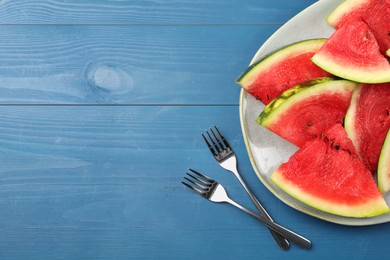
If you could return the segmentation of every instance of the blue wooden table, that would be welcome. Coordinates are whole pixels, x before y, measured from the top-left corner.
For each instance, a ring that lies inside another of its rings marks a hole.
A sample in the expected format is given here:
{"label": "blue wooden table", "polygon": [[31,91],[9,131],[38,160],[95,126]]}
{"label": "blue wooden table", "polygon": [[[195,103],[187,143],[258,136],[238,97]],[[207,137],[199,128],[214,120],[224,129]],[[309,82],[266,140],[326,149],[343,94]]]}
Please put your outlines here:
{"label": "blue wooden table", "polygon": [[[162,1],[140,0],[4,0],[0,2],[0,163],[0,259],[292,259],[347,258],[356,259],[383,259],[390,254],[389,241],[390,224],[362,227],[351,227],[334,224],[308,216],[282,203],[263,186],[253,171],[245,147],[239,121],[239,87],[233,82],[245,68],[259,47],[282,25],[300,11],[312,4],[315,0],[292,1],[244,0],[170,0]],[[313,240],[313,249],[305,250],[293,245],[289,251],[281,251],[271,237],[267,229],[255,220],[226,204],[213,204],[192,193],[179,183],[190,166],[209,175],[225,185],[234,199],[252,209],[253,205],[234,176],[223,171],[212,158],[199,134],[213,124],[218,125],[236,151],[243,176],[276,221]]]}

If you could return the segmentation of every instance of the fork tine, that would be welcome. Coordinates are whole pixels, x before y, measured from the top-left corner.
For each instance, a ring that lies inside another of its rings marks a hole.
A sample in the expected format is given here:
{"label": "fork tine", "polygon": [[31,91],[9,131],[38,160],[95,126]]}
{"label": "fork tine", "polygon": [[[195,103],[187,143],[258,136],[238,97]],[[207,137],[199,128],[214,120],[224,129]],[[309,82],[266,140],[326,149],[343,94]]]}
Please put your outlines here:
{"label": "fork tine", "polygon": [[195,188],[192,186],[182,181],[181,183],[195,192],[202,196],[204,196],[205,193],[201,191],[196,188]]}
{"label": "fork tine", "polygon": [[215,128],[217,132],[220,137],[220,138],[223,142],[226,148],[230,148],[231,149],[229,144],[222,134],[221,133],[217,127],[217,126],[214,125],[214,129]]}
{"label": "fork tine", "polygon": [[211,184],[207,182],[206,181],[196,177],[193,175],[189,173],[186,173],[187,175],[191,177],[195,180],[199,182],[199,183],[204,185],[207,186],[203,188],[205,189]]}
{"label": "fork tine", "polygon": [[208,146],[211,152],[214,156],[217,156],[218,153],[217,152],[209,142],[203,133],[202,132],[202,136],[204,140]]}
{"label": "fork tine", "polygon": [[211,127],[210,130],[216,141],[221,149],[220,151],[221,151],[226,148],[224,146],[220,139],[222,138],[218,138],[216,134],[215,133]]}
{"label": "fork tine", "polygon": [[203,186],[200,184],[186,177],[183,178],[185,179],[189,182],[193,184],[199,188],[204,191],[204,189],[205,191],[207,187]]}
{"label": "fork tine", "polygon": [[208,181],[210,183],[216,182],[214,180],[203,174],[195,170],[191,169],[189,169],[190,171],[194,173]]}
{"label": "fork tine", "polygon": [[[217,143],[216,143],[214,138],[210,135],[209,131],[205,130],[207,131],[205,131],[210,141],[211,141],[214,148],[217,153],[217,154],[222,151],[220,145],[219,147]],[[213,134],[215,138],[215,134],[213,132]],[[210,130],[212,131],[211,127]]]}
{"label": "fork tine", "polygon": [[[219,148],[222,147],[223,149],[223,146],[221,146],[221,142],[219,142],[219,141],[213,130],[213,129],[210,128],[210,132],[213,134],[214,138],[213,139],[207,130],[206,132],[209,136],[211,140],[216,147],[218,147],[218,151],[219,150],[220,150]],[[213,141],[215,140],[216,142]],[[218,146],[217,144],[218,142]]]}

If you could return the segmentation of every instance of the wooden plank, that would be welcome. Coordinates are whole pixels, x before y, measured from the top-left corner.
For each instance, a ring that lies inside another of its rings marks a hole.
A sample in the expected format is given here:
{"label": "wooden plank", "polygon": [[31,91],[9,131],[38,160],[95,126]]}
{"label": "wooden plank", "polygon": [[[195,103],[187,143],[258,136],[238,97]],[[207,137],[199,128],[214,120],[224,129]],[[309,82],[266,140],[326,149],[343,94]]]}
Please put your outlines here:
{"label": "wooden plank", "polygon": [[275,26],[244,26],[240,27],[208,26],[71,26],[10,26],[1,26],[3,36],[0,40],[0,103],[71,104],[97,103],[104,104],[237,104],[240,88],[233,82],[246,67],[259,46],[279,27]]}
{"label": "wooden plank", "polygon": [[[174,243],[183,239],[188,219],[202,200],[185,190],[179,182],[189,166],[205,170],[211,165],[211,169],[218,169],[200,136],[201,131],[214,123],[220,125],[235,146],[241,146],[238,150],[242,156],[242,140],[240,136],[231,136],[237,131],[238,121],[237,107],[92,107],[27,106],[23,107],[1,107],[0,114],[2,121],[0,128],[0,154],[1,173],[0,205],[2,212],[0,216],[0,254],[0,258],[39,259],[73,258],[83,256],[89,259],[121,259],[131,257],[135,259],[157,256],[172,256],[169,248],[174,248]],[[169,242],[164,234],[174,239]],[[194,223],[199,223],[195,216]],[[198,208],[196,215],[201,213]]]}
{"label": "wooden plank", "polygon": [[[386,254],[387,232],[383,231],[386,226],[369,227],[353,228],[330,224],[305,215],[286,206],[267,191],[254,174],[247,157],[239,127],[237,107],[178,107],[172,106],[150,107],[94,107],[28,106],[24,107],[1,107],[0,142],[0,211],[0,259],[192,259],[207,258],[217,252],[220,259],[280,259],[288,254],[290,259],[319,259],[324,255],[336,258],[341,255],[362,258],[368,255],[376,260]],[[244,177],[273,217],[282,224],[310,238],[315,246],[310,250],[302,250],[293,245],[289,252],[280,251],[266,229],[256,221],[230,206],[211,203],[201,198],[180,184],[186,170],[191,167],[203,172],[223,183],[227,188],[232,198],[252,209],[254,208],[237,180],[219,167],[212,157],[200,136],[201,131],[213,124],[217,124],[233,146],[239,159],[239,165]]]}
{"label": "wooden plank", "polygon": [[74,0],[37,0],[33,1],[25,0],[11,1],[5,0],[0,2],[0,24],[7,24],[151,24],[155,25],[162,24],[281,24],[309,5],[315,2],[315,0],[294,1],[284,0],[277,1],[257,0],[224,1],[214,0],[201,0],[197,1],[185,0],[152,1],[138,0],[124,0],[120,1],[110,0],[86,0],[82,1]]}

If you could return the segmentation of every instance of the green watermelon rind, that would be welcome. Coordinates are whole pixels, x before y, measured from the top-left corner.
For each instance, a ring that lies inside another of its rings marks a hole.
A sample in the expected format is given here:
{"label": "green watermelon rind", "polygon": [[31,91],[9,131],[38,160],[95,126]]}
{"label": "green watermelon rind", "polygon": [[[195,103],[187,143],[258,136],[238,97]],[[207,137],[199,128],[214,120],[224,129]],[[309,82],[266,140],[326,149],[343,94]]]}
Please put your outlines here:
{"label": "green watermelon rind", "polygon": [[351,101],[344,120],[344,127],[347,133],[348,137],[352,142],[356,150],[358,151],[360,150],[359,141],[357,137],[357,134],[355,130],[356,128],[355,124],[356,120],[356,114],[357,102],[359,98],[362,87],[363,86],[359,84],[355,89],[352,95]]}
{"label": "green watermelon rind", "polygon": [[327,39],[325,38],[316,38],[314,39],[304,40],[282,47],[267,55],[263,58],[257,62],[251,65],[236,79],[236,83],[245,89],[255,80],[256,80],[259,73],[280,61],[293,54],[296,55],[306,53],[311,51],[315,52],[324,44]]}
{"label": "green watermelon rind", "polygon": [[282,172],[276,170],[270,177],[271,181],[286,193],[298,200],[316,209],[336,215],[347,217],[362,218],[372,217],[384,214],[389,212],[389,209],[385,201],[382,196],[376,198],[359,205],[347,205],[347,203],[333,203],[326,200],[318,198],[310,194],[299,188],[299,186],[285,179]]}
{"label": "green watermelon rind", "polygon": [[313,86],[317,84],[327,82],[332,80],[335,78],[327,77],[322,77],[324,78],[320,78],[305,82],[291,88],[285,91],[280,95],[269,103],[263,110],[257,119],[257,122],[261,125],[263,125],[263,122],[267,120],[268,116],[279,107],[287,100],[294,95],[295,95],[303,91],[308,88]]}
{"label": "green watermelon rind", "polygon": [[[350,81],[342,79],[335,79],[326,77],[315,80],[307,82],[308,83],[294,87],[291,89],[286,91],[287,93],[283,94],[272,102],[266,106],[257,119],[257,123],[267,128],[268,127],[275,122],[292,107],[297,104],[313,96],[321,95],[323,93],[340,93],[344,91],[351,91],[356,87],[357,83]],[[291,92],[291,95],[288,94]]]}
{"label": "green watermelon rind", "polygon": [[363,67],[365,66],[358,67],[356,66],[348,67],[348,64],[344,64],[336,62],[336,60],[320,53],[316,53],[311,59],[313,63],[330,73],[342,78],[357,82],[374,84],[377,83],[384,83],[390,81],[390,63],[384,63],[382,67]]}
{"label": "green watermelon rind", "polygon": [[389,191],[390,189],[390,136],[390,131],[388,131],[384,143],[382,147],[381,152],[379,157],[377,174],[378,184],[379,189],[383,194]]}

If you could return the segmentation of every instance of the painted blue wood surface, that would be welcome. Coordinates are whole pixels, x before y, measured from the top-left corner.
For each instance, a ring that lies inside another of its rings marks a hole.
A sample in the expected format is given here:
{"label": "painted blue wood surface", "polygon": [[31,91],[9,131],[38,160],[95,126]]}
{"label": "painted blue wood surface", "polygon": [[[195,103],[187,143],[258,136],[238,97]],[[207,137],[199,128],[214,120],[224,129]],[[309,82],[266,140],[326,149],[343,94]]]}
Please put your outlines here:
{"label": "painted blue wood surface", "polygon": [[[253,172],[247,157],[240,131],[237,107],[213,106],[150,106],[80,107],[76,106],[36,107],[1,107],[0,112],[2,122],[0,130],[1,156],[0,206],[1,210],[0,259],[197,259],[201,257],[208,259],[279,259],[283,257],[294,259],[317,259],[324,255],[335,258],[347,254],[351,257],[376,259],[388,252],[387,242],[389,224],[367,227],[347,227],[328,223],[300,213],[279,201],[262,185]],[[254,209],[245,193],[234,177],[221,169],[210,155],[199,134],[211,124],[218,124],[235,149],[239,160],[239,165],[244,177],[275,219],[290,228],[310,238],[314,244],[312,250],[303,250],[294,246],[287,252],[280,251],[271,238],[269,232],[256,221],[230,206],[213,204],[194,194],[179,183],[188,168],[192,167],[217,179],[227,187],[232,198]]]}
{"label": "painted blue wood surface", "polygon": [[[345,257],[360,259],[382,259],[390,253],[387,245],[389,224],[366,227],[349,227],[332,224],[303,214],[283,204],[265,188],[254,174],[247,155],[241,134],[238,109],[239,89],[233,81],[243,71],[258,48],[281,24],[315,1],[251,1],[197,1],[53,0],[2,0],[0,4],[0,186],[0,259],[284,259],[341,259]],[[265,228],[254,220],[230,206],[213,204],[192,193],[179,183],[189,166],[210,175],[225,185],[233,198],[250,208],[255,209],[235,178],[221,169],[210,155],[199,134],[214,123],[218,125],[235,149],[243,175],[275,220],[312,240],[313,248],[306,251],[294,246],[287,252],[280,251]]]}
{"label": "painted blue wood surface", "polygon": [[233,82],[247,66],[251,58],[264,41],[279,27],[275,26],[123,26],[45,26],[5,25],[0,27],[4,36],[0,40],[0,103],[71,104],[111,103],[120,104],[237,104],[240,88]]}
{"label": "painted blue wood surface", "polygon": [[27,0],[1,0],[0,5],[0,24],[119,24],[145,25],[168,24],[182,25],[215,24],[223,25],[230,24],[282,24],[304,8],[316,1],[310,0],[293,1],[285,0],[274,1],[262,0],[233,0],[229,1],[211,0],[167,0],[163,1],[145,0],[53,0],[37,0],[33,1]]}

